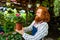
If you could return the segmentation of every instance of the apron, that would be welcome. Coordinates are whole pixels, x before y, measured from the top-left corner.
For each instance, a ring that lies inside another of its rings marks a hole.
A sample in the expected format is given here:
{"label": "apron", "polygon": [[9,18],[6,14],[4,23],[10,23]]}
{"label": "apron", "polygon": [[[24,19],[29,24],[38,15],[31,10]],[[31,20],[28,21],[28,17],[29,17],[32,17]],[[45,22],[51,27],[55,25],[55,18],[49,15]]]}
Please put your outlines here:
{"label": "apron", "polygon": [[[33,37],[35,35],[38,30],[35,26],[33,26],[32,33]],[[40,40],[42,40],[41,38]],[[41,23],[42,23],[42,22],[41,21]]]}
{"label": "apron", "polygon": [[35,35],[37,31],[37,28],[33,26],[32,33],[32,35]]}

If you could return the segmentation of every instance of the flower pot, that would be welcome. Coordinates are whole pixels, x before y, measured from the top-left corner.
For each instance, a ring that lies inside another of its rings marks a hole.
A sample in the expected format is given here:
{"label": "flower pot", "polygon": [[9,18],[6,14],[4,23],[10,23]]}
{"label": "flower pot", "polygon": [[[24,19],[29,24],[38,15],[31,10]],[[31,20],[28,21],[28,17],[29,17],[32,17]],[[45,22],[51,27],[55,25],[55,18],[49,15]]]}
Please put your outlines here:
{"label": "flower pot", "polygon": [[23,27],[21,23],[16,23],[15,29],[20,30],[22,30],[22,26]]}

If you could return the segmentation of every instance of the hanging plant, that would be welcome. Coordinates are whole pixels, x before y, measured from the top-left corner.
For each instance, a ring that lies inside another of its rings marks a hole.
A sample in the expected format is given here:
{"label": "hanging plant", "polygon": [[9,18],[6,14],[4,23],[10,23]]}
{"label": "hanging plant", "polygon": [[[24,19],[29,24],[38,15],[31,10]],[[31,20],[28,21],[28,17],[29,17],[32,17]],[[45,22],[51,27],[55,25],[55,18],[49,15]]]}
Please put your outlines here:
{"label": "hanging plant", "polygon": [[40,5],[40,1],[38,0],[36,0],[36,7],[39,7]]}

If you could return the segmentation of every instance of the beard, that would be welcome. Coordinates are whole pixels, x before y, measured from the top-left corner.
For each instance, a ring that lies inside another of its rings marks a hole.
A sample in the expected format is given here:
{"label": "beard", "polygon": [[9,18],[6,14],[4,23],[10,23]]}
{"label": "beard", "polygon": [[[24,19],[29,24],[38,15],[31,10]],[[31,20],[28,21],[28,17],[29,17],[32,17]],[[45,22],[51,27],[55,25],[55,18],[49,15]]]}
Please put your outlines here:
{"label": "beard", "polygon": [[41,20],[41,18],[37,16],[35,18],[35,22],[40,22]]}

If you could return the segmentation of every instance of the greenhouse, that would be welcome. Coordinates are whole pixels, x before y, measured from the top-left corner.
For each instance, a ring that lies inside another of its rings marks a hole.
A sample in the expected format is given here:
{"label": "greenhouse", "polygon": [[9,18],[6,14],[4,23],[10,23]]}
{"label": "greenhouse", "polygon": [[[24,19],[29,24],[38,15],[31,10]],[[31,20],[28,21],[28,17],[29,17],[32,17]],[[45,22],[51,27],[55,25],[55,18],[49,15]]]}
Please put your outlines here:
{"label": "greenhouse", "polygon": [[0,40],[60,40],[60,0],[0,0]]}

